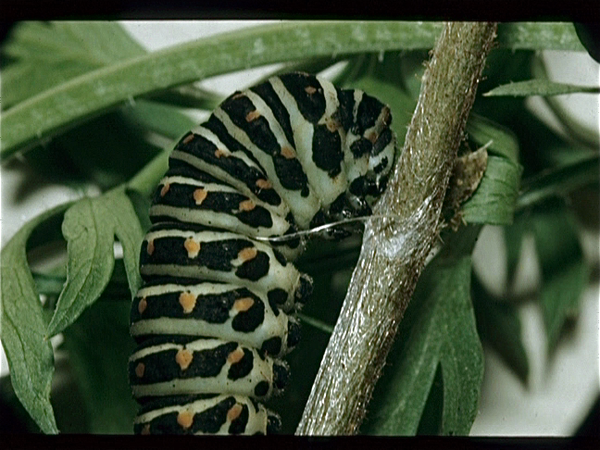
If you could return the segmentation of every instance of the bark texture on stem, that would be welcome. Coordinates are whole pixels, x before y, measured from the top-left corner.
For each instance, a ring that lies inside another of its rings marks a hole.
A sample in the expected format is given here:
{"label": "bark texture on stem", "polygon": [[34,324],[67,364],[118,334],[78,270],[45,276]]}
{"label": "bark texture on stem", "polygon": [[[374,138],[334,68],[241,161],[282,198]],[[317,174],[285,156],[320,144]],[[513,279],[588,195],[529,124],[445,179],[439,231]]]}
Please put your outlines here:
{"label": "bark texture on stem", "polygon": [[309,435],[335,435],[356,433],[364,418],[367,406],[402,317],[412,295],[419,275],[440,231],[440,214],[448,181],[485,62],[496,33],[496,23],[447,23],[433,52],[424,75],[420,95],[406,138],[402,154],[385,194],[375,207],[374,215],[384,214],[395,218],[371,221],[366,225],[361,252],[339,317],[327,348],[296,434]]}

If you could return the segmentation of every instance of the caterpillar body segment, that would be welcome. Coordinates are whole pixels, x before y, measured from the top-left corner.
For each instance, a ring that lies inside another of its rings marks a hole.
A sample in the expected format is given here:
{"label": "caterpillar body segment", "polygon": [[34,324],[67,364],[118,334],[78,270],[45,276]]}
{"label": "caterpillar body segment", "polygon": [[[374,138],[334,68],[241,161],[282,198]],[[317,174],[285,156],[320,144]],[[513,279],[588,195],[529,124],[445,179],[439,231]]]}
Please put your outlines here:
{"label": "caterpillar body segment", "polygon": [[139,434],[240,434],[259,435],[276,432],[280,428],[281,424],[279,417],[251,398],[237,395],[196,395],[194,396],[173,396],[159,399],[144,405],[134,421],[134,433]]}

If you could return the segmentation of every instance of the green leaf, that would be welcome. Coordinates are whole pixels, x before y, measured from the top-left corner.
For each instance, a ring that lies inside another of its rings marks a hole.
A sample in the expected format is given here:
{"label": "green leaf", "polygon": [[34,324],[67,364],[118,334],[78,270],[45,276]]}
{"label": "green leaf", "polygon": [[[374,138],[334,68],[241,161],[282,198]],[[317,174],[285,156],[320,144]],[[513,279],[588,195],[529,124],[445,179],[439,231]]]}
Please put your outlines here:
{"label": "green leaf", "polygon": [[79,201],[67,211],[63,224],[63,233],[68,243],[68,255],[67,282],[59,298],[56,309],[47,330],[48,335],[52,336],[61,332],[78,318],[82,311],[96,301],[102,293],[110,280],[114,264],[114,241],[115,235],[123,247],[124,262],[131,294],[135,293],[140,284],[138,269],[138,250],[143,234],[139,221],[132,205],[123,188],[118,188],[97,198],[85,198]]}
{"label": "green leaf", "polygon": [[483,376],[483,357],[481,345],[477,334],[470,292],[472,264],[470,254],[480,227],[468,227],[449,237],[447,246],[427,267],[420,278],[412,300],[400,325],[398,339],[391,351],[386,369],[375,390],[373,399],[370,404],[372,415],[368,417],[362,431],[371,434],[396,435],[414,435],[419,428],[423,413],[439,365],[443,386],[442,395],[436,409],[441,409],[441,421],[436,429],[443,435],[467,435],[476,416],[479,391]]}
{"label": "green leaf", "polygon": [[[565,132],[569,135],[570,139],[574,140],[587,146],[595,151],[600,147],[600,131],[597,126],[589,126],[583,123],[580,118],[576,117],[573,113],[566,108],[564,103],[553,97],[545,97],[544,101],[550,108],[563,127]],[[532,62],[532,72],[535,77],[541,79],[548,79],[548,75],[545,63],[541,56],[537,55]]]}
{"label": "green leaf", "polygon": [[552,276],[545,279],[540,295],[540,297],[548,342],[548,352],[551,353],[555,350],[562,332],[567,320],[576,318],[578,314],[581,297],[587,285],[590,270],[583,257],[566,265],[561,271],[556,273]]}
{"label": "green leaf", "polygon": [[535,176],[524,181],[522,192],[517,201],[517,210],[520,211],[540,203],[553,197],[561,197],[587,186],[597,186],[600,178],[600,158],[597,154],[571,162],[551,170],[544,171]]}
{"label": "green leaf", "polygon": [[[524,108],[525,98],[501,97],[485,97],[481,94],[498,86],[514,81],[518,81],[533,78],[531,71],[531,62],[535,57],[535,52],[528,50],[513,50],[502,48],[496,48],[490,52],[478,91],[478,95],[469,119],[476,113],[504,126],[509,128],[512,133],[516,134],[511,122],[515,119],[515,115]],[[523,151],[523,143],[518,139],[521,155]]]}
{"label": "green leaf", "polygon": [[586,287],[589,277],[590,269],[584,258],[578,236],[576,223],[572,214],[561,201],[554,201],[546,204],[538,209],[530,218],[534,235],[543,280],[540,294],[540,298],[548,341],[548,349],[551,353],[555,348],[566,320],[577,315],[582,294]]}
{"label": "green leaf", "polygon": [[483,341],[490,345],[500,356],[510,369],[520,378],[523,383],[527,383],[529,371],[529,365],[522,339],[522,327],[516,306],[513,304],[496,298],[486,290],[480,281],[474,276],[472,293],[478,331]]}
{"label": "green leaf", "polygon": [[134,343],[129,334],[129,320],[130,304],[129,297],[125,296],[121,301],[97,301],[93,307],[86,310],[77,321],[64,332],[64,348],[67,350],[77,383],[83,397],[89,428],[88,432],[107,434],[111,433],[128,434],[132,433],[132,424],[137,408],[136,404],[132,398],[128,380],[127,366],[128,358],[134,348]]}
{"label": "green leaf", "polygon": [[133,98],[221,74],[277,62],[286,62],[301,59],[365,52],[377,52],[393,49],[432,48],[441,29],[441,23],[377,22],[313,22],[280,23],[258,28],[254,27],[217,35],[109,65],[70,80],[16,105],[4,114],[3,121],[4,134],[1,155],[3,160],[21,149],[25,149],[83,120],[125,103]]}
{"label": "green leaf", "polygon": [[553,82],[545,79],[535,79],[511,83],[499,86],[483,94],[485,96],[511,96],[515,97],[540,96],[552,96],[579,93],[588,93],[595,94],[600,93],[600,87],[594,86],[581,86],[564,83]]}
{"label": "green leaf", "polygon": [[38,226],[61,217],[70,204],[68,203],[54,208],[36,217],[20,229],[4,247],[1,254],[1,333],[2,341],[9,365],[12,383],[16,394],[22,404],[44,433],[57,433],[58,431],[49,397],[54,367],[54,357],[51,344],[46,335],[46,323],[44,319],[41,302],[28,264],[26,251],[29,238]]}
{"label": "green leaf", "polygon": [[[103,299],[111,300],[127,298],[131,295],[128,283],[124,264],[122,259],[116,259],[115,264],[110,282],[102,294]],[[49,273],[33,273],[35,284],[38,291],[41,295],[51,296],[58,298],[64,287],[66,280],[66,274],[54,273],[52,271]],[[62,269],[67,269],[60,266],[58,267]]]}
{"label": "green leaf", "polygon": [[499,24],[497,41],[499,46],[515,50],[523,49],[536,50],[553,50],[576,51],[583,52],[585,49],[579,40],[578,36],[572,23],[562,23],[556,22],[552,23],[536,22],[515,22],[513,23],[503,23]]}
{"label": "green leaf", "polygon": [[[405,50],[428,49],[433,46],[441,30],[441,23],[437,22],[307,22],[295,21],[245,29],[213,36],[109,65],[78,77],[48,90],[15,106],[5,113],[3,144],[1,155],[3,160],[21,149],[26,149],[78,122],[126,102],[132,98],[192,82],[212,76],[277,62],[287,62],[302,59],[368,52],[381,52],[389,50]],[[521,24],[515,27],[506,27],[499,31],[499,41],[510,48],[533,48],[582,50],[581,45],[572,26],[563,24]]]}
{"label": "green leaf", "polygon": [[514,284],[517,269],[521,254],[523,239],[527,231],[528,225],[523,214],[516,214],[514,222],[503,229],[504,245],[506,253],[507,287],[511,288]]}
{"label": "green leaf", "polygon": [[512,223],[520,182],[520,177],[522,170],[521,166],[505,158],[489,155],[487,169],[479,186],[473,195],[463,206],[463,218],[468,223],[507,225]]}
{"label": "green leaf", "polygon": [[142,55],[147,52],[118,24],[113,22],[74,22],[63,21],[50,23],[34,22],[22,22],[15,29],[3,49],[4,56],[14,60],[2,72],[3,92],[3,110],[54,86],[85,73],[120,60],[127,59]]}
{"label": "green leaf", "polygon": [[[10,374],[7,374],[0,377],[0,402],[3,406],[3,432],[6,433],[8,431],[15,434],[26,433],[40,433],[40,428],[31,417],[20,402],[12,386]],[[57,422],[60,422],[57,417]]]}
{"label": "green leaf", "polygon": [[466,131],[470,139],[471,139],[481,146],[491,143],[487,149],[489,153],[495,154],[507,158],[515,164],[519,164],[519,145],[516,136],[507,128],[495,122],[477,114],[471,113],[467,123]]}

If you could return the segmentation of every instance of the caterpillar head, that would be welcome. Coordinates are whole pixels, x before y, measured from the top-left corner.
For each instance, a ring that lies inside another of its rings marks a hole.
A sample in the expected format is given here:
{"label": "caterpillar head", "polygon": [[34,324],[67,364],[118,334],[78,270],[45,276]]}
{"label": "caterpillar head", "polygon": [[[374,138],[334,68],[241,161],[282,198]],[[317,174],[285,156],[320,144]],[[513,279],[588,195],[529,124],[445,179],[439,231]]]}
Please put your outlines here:
{"label": "caterpillar head", "polygon": [[[385,190],[394,162],[396,142],[395,136],[390,128],[391,120],[391,113],[389,107],[360,91],[356,90],[352,92],[354,99],[354,120],[347,130],[345,143],[346,149],[351,155],[351,163],[346,166],[349,184],[345,192],[312,219],[311,227],[351,218],[371,215],[373,205]],[[353,229],[361,229],[357,222],[338,227],[327,231],[329,237],[336,239],[345,237],[351,233]]]}
{"label": "caterpillar head", "polygon": [[350,176],[350,185],[347,193],[355,197],[355,201],[366,201],[370,207],[385,189],[394,161],[396,146],[396,138],[390,127],[392,120],[390,108],[373,97],[362,93],[355,122],[349,131],[348,138],[351,150],[355,158],[355,166]]}
{"label": "caterpillar head", "polygon": [[369,169],[366,175],[367,179],[374,185],[375,191],[374,195],[379,196],[386,187],[387,181],[394,163],[395,152],[396,148],[396,139],[394,134],[390,127],[391,123],[391,113],[388,106],[384,105],[372,129],[365,132],[366,138],[370,140],[373,144],[369,157],[368,164]]}

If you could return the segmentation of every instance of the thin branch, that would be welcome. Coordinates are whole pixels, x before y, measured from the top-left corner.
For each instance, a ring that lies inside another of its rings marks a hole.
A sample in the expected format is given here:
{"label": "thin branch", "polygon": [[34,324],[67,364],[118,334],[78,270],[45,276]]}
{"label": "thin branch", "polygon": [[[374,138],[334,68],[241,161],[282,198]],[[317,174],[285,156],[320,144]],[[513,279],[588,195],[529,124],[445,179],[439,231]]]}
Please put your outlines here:
{"label": "thin branch", "polygon": [[296,433],[303,435],[335,435],[356,433],[363,420],[367,406],[402,317],[407,307],[426,258],[437,239],[441,227],[440,214],[448,181],[485,62],[496,33],[496,23],[447,23],[436,46],[424,76],[419,100],[406,137],[404,149],[388,188],[374,210],[374,214],[394,215],[399,219],[375,220],[366,226],[361,253],[339,318],[325,353],[302,418]]}

